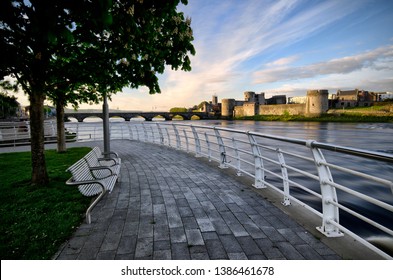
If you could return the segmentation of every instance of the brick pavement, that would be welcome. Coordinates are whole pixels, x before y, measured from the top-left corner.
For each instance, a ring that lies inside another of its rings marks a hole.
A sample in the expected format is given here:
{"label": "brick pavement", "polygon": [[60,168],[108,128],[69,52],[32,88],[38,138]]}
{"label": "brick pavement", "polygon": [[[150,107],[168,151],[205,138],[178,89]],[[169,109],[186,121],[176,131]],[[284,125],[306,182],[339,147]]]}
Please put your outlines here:
{"label": "brick pavement", "polygon": [[340,259],[337,255],[323,243],[317,239],[279,209],[263,198],[250,187],[228,175],[225,171],[215,168],[187,153],[162,146],[132,141],[112,141],[111,148],[119,153],[122,160],[121,178],[112,193],[105,196],[93,210],[91,225],[83,223],[55,257],[59,259],[144,259],[165,260],[178,259],[182,260],[227,259],[245,260],[250,259]]}

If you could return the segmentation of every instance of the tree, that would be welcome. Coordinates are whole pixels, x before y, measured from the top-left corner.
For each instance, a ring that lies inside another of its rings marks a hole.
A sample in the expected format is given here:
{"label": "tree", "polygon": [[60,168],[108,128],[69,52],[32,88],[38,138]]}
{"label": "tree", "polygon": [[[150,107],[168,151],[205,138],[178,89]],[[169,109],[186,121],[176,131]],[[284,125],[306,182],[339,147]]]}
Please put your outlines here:
{"label": "tree", "polygon": [[181,107],[174,107],[170,109],[170,112],[173,113],[186,112],[188,111],[187,108]]}
{"label": "tree", "polygon": [[[44,100],[48,96],[64,107],[67,102],[78,103],[93,100],[101,100],[103,96],[109,96],[127,86],[136,88],[143,85],[147,86],[151,93],[160,92],[157,75],[164,72],[166,65],[171,65],[173,69],[181,69],[187,71],[191,70],[189,54],[196,54],[191,43],[193,39],[189,19],[185,19],[183,13],[177,12],[178,0],[159,1],[147,0],[118,0],[113,2],[109,0],[92,1],[86,0],[2,0],[0,4],[0,47],[4,54],[0,59],[0,79],[12,74],[29,96],[30,101],[32,168],[32,184],[46,185],[48,181],[44,154],[43,107]],[[89,92],[82,90],[84,94],[79,95],[77,91],[82,88],[89,88]],[[182,4],[187,4],[187,0],[181,0]]]}

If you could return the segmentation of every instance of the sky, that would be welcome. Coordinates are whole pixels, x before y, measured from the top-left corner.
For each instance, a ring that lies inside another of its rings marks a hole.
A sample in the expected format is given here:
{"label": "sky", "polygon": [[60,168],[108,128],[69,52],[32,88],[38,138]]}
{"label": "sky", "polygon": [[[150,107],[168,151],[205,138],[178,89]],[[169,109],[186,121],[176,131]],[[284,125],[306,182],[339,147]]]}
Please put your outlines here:
{"label": "sky", "polygon": [[[163,75],[159,76],[161,94],[149,95],[147,87],[136,89],[125,88],[114,96],[109,104],[111,109],[147,111],[167,111],[173,107],[191,107],[203,101],[211,101],[213,95],[217,95],[219,102],[226,97],[244,101],[243,92],[247,91],[264,92],[268,98],[274,95],[283,94],[287,96],[305,96],[308,89],[326,89],[335,94],[339,89],[343,90],[356,88],[371,91],[393,92],[393,0],[387,0],[235,0],[189,0],[187,6],[181,5],[177,8],[191,18],[196,55],[191,57],[192,72],[173,71],[168,67]],[[100,108],[101,105],[89,106],[81,104],[80,108]],[[19,97],[19,101],[24,104],[27,97]]]}

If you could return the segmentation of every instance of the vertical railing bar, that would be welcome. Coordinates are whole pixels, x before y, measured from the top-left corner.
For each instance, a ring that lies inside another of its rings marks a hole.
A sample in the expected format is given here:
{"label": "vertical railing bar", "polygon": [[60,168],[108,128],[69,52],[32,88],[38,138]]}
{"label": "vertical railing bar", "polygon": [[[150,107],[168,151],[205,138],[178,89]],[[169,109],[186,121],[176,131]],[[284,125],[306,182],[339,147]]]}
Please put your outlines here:
{"label": "vertical railing bar", "polygon": [[224,143],[220,133],[219,130],[218,131],[215,127],[213,128],[217,139],[218,147],[219,145],[220,157],[220,163],[219,168],[228,168],[227,164],[226,151]]}
{"label": "vertical railing bar", "polygon": [[177,149],[181,149],[181,142],[179,134],[177,128],[175,124],[172,124],[176,139],[176,147]]}
{"label": "vertical railing bar", "polygon": [[260,149],[256,140],[254,136],[250,134],[248,134],[249,139],[253,154],[254,159],[255,175],[255,183],[252,185],[256,188],[267,188],[264,184],[264,170],[263,161],[261,157],[261,154]]}
{"label": "vertical railing bar", "polygon": [[322,226],[317,228],[320,232],[326,236],[331,237],[338,237],[343,235],[339,228],[330,222],[332,220],[337,223],[339,223],[339,208],[333,204],[328,202],[331,201],[338,203],[336,189],[327,182],[334,182],[332,175],[328,166],[324,165],[326,161],[321,150],[319,148],[313,147],[313,140],[309,140],[306,144],[311,150],[318,173],[320,184],[322,199]]}
{"label": "vertical railing bar", "polygon": [[199,137],[197,132],[194,126],[191,125],[191,128],[194,136],[195,146],[195,151],[196,155],[194,156],[199,157],[203,156],[201,154],[201,146]]}
{"label": "vertical railing bar", "polygon": [[183,133],[185,137],[186,147],[186,151],[189,152],[189,142],[186,130],[184,129],[183,128]]}
{"label": "vertical railing bar", "polygon": [[240,154],[238,148],[237,143],[234,137],[232,137],[232,142],[233,148],[235,152],[236,158],[236,163],[237,171],[236,175],[239,176],[243,175],[242,174],[241,169],[241,165]]}
{"label": "vertical railing bar", "polygon": [[288,206],[291,204],[290,199],[290,192],[289,187],[288,174],[283,153],[281,152],[280,148],[277,148],[276,150],[281,169],[282,176],[283,182],[284,198],[282,203],[284,206]]}
{"label": "vertical railing bar", "polygon": [[208,160],[211,161],[211,156],[212,158],[211,151],[210,143],[207,132],[204,132],[204,134],[206,141],[208,152]]}

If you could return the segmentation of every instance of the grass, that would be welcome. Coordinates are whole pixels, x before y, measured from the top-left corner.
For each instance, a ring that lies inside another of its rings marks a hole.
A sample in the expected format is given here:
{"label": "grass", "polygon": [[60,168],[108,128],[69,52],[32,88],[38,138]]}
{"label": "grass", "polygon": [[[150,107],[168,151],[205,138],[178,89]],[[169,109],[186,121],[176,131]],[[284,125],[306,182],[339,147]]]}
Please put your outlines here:
{"label": "grass", "polygon": [[53,150],[46,151],[46,160],[50,184],[46,186],[34,186],[30,185],[31,169],[31,163],[30,152],[10,153],[0,154],[0,220],[0,259],[13,259],[34,260],[50,259],[57,251],[60,245],[67,240],[83,220],[85,211],[90,203],[90,199],[81,195],[76,187],[66,186],[65,181],[71,176],[65,170],[88,152],[91,148],[69,148],[67,152],[59,154]]}

